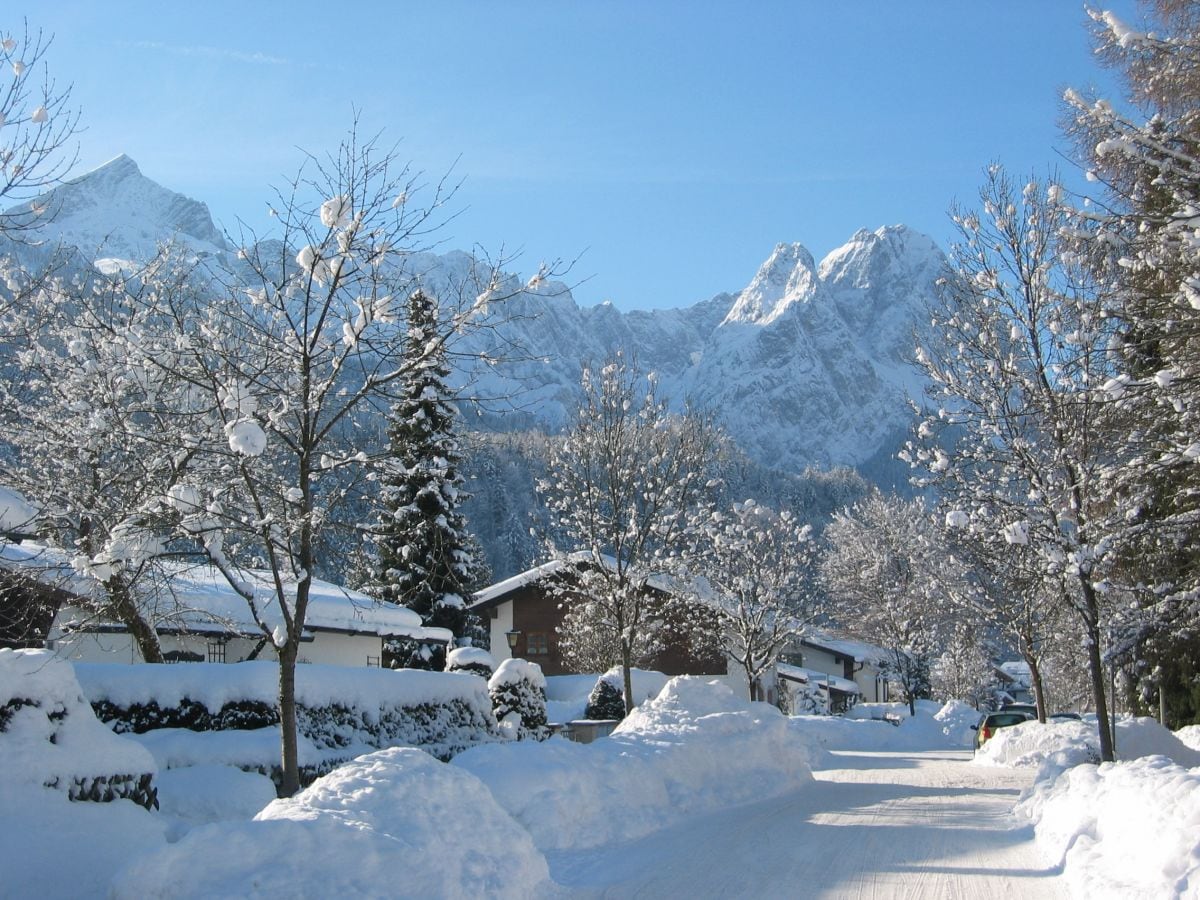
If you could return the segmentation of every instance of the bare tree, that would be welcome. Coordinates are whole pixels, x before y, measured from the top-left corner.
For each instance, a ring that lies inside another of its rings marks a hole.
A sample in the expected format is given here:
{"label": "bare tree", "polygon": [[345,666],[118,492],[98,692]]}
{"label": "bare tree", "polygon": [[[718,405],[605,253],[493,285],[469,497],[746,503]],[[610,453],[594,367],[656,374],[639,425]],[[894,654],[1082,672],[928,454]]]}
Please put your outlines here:
{"label": "bare tree", "polygon": [[0,62],[5,70],[0,76],[0,149],[0,200],[8,204],[23,204],[0,214],[0,234],[16,240],[42,222],[56,212],[33,200],[62,179],[74,165],[78,156],[70,144],[79,127],[79,113],[70,106],[71,86],[60,87],[52,77],[45,58],[53,40],[39,29],[31,31],[27,22],[21,33],[0,31]]}
{"label": "bare tree", "polygon": [[171,616],[174,607],[154,577],[171,530],[156,510],[189,457],[179,438],[186,431],[187,399],[169,373],[147,357],[143,339],[155,330],[154,318],[137,294],[144,289],[163,296],[182,290],[188,275],[162,257],[135,275],[72,281],[38,277],[0,266],[0,277],[14,289],[15,301],[0,321],[0,336],[19,350],[4,359],[0,381],[0,478],[32,501],[39,511],[35,526],[43,538],[72,557],[75,571],[90,586],[74,601],[91,615],[125,625],[146,663],[163,661],[156,626]]}
{"label": "bare tree", "polygon": [[998,166],[992,166],[981,191],[982,211],[954,215],[963,239],[953,249],[954,272],[944,279],[929,338],[917,356],[932,385],[930,397],[937,411],[920,424],[918,445],[908,455],[949,500],[951,516],[963,523],[973,522],[1013,549],[1012,562],[1020,564],[1033,553],[1040,583],[1032,589],[1078,615],[1083,628],[1103,759],[1113,759],[1102,663],[1113,567],[1125,522],[1111,495],[1110,475],[1122,465],[1123,442],[1113,439],[1112,399],[1121,389],[1121,381],[1112,381],[1112,325],[1087,272],[1059,241],[1070,222],[1059,187],[1032,181],[1018,188]]}
{"label": "bare tree", "polygon": [[659,398],[654,374],[641,378],[625,358],[618,354],[597,372],[583,371],[583,398],[574,423],[565,440],[552,449],[545,478],[539,481],[537,491],[548,508],[556,541],[551,548],[560,556],[586,557],[586,565],[577,565],[578,582],[562,595],[566,604],[588,602],[589,615],[571,621],[582,621],[619,647],[627,711],[634,707],[630,671],[640,644],[662,626],[661,603],[648,589],[651,579],[671,571],[687,540],[690,513],[702,498],[718,448],[718,432],[709,418],[692,412],[678,417],[668,413],[666,403]]}
{"label": "bare tree", "polygon": [[828,547],[820,562],[821,577],[830,594],[831,615],[848,631],[889,650],[889,672],[899,682],[913,715],[917,698],[928,696],[930,663],[941,642],[941,631],[946,618],[946,581],[950,574],[923,503],[876,494],[835,515],[823,534]]}
{"label": "bare tree", "polygon": [[763,700],[762,679],[793,640],[800,637],[821,612],[820,593],[814,589],[815,549],[810,527],[799,523],[790,513],[772,510],[749,499],[722,510],[709,508],[693,516],[693,542],[688,565],[701,588],[702,599],[718,612],[719,642],[725,653],[743,667],[751,700]]}
{"label": "bare tree", "polygon": [[[178,514],[180,533],[194,539],[247,604],[256,623],[278,657],[284,794],[298,790],[295,672],[314,577],[322,563],[322,542],[353,492],[371,489],[366,477],[385,448],[371,443],[380,431],[363,424],[396,401],[403,378],[466,331],[486,326],[503,300],[498,267],[481,262],[438,299],[443,315],[427,330],[423,353],[405,353],[404,332],[396,320],[409,295],[425,285],[405,263],[437,225],[436,215],[452,190],[443,183],[424,190],[408,168],[398,168],[393,154],[351,132],[335,153],[321,160],[312,156],[274,206],[282,233],[276,240],[244,240],[240,270],[225,275],[226,290],[204,303],[172,307],[174,332],[160,349],[162,358],[204,411],[184,445],[195,447],[184,479],[166,500]],[[264,595],[243,573],[248,566],[267,570],[272,589]]]}

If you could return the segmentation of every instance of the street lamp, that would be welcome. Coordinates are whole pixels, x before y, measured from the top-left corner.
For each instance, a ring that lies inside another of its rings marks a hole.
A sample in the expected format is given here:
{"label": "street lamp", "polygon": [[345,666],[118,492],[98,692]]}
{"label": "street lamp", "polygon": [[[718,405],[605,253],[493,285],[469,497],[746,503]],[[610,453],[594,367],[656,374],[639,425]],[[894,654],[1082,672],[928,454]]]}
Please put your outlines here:
{"label": "street lamp", "polygon": [[520,630],[513,629],[505,632],[505,636],[510,650],[510,655],[515,657],[515,653],[519,638],[521,634]]}

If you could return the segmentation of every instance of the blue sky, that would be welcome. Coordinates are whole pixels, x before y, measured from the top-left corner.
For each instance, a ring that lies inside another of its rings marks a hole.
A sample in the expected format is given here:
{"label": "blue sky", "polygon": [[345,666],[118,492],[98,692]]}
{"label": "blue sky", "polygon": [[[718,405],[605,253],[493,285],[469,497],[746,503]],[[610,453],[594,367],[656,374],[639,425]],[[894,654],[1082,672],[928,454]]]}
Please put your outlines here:
{"label": "blue sky", "polygon": [[[778,241],[801,241],[819,258],[859,229],[904,222],[946,243],[952,235],[945,211],[953,201],[971,203],[984,166],[997,159],[1020,172],[1064,166],[1056,123],[1061,87],[1110,83],[1091,58],[1083,6],[1071,0],[860,2],[592,2],[258,3],[19,2],[0,14],[0,28],[20,28],[20,16],[56,35],[48,60],[57,79],[71,83],[84,119],[79,172],[126,152],[157,182],[208,203],[217,221],[233,229],[238,217],[263,230],[270,189],[299,166],[302,152],[333,149],[358,108],[364,128],[400,142],[400,154],[434,177],[453,165],[465,181],[453,205],[461,213],[440,233],[445,246],[522,252],[514,268],[529,275],[542,259],[581,257],[570,275],[580,304],[611,300],[622,309],[683,306],[744,285]],[[1103,4],[1134,20],[1131,0]]]}

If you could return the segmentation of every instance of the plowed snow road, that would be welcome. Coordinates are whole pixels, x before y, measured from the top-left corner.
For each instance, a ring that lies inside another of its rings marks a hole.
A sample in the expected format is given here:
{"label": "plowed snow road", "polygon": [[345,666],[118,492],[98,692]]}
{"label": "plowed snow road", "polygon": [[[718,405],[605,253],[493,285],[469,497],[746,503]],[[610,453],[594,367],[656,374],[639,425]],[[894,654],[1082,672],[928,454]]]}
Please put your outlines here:
{"label": "plowed snow road", "polygon": [[[816,772],[816,783],[786,796],[697,819],[631,843],[585,852],[549,854],[552,876],[570,897],[719,898],[1006,898],[1055,898],[1067,896],[1055,869],[1037,852],[1031,829],[1016,822],[1009,813],[1032,773],[972,766],[969,752],[934,751],[914,753],[836,753],[834,767]],[[735,760],[728,777],[737,778]]]}

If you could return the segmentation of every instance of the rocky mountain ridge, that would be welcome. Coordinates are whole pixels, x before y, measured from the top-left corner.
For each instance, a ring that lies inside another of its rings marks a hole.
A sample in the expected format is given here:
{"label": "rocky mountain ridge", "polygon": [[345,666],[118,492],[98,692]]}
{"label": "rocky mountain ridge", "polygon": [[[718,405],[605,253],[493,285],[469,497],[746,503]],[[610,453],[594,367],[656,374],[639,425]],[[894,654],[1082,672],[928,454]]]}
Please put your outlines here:
{"label": "rocky mountain ridge", "polygon": [[[685,308],[621,312],[610,303],[581,308],[564,285],[545,284],[514,299],[504,339],[523,348],[519,358],[464,374],[481,395],[517,398],[509,410],[493,408],[479,419],[484,427],[497,430],[556,429],[566,423],[578,392],[580,367],[623,349],[644,368],[658,371],[665,395],[710,409],[754,461],[769,467],[800,473],[808,466],[861,465],[889,456],[911,418],[904,396],[920,393],[921,379],[908,365],[921,313],[946,260],[931,239],[900,224],[858,233],[818,263],[800,243],[780,243],[742,291],[723,293]],[[104,268],[150,257],[159,241],[177,240],[199,256],[233,254],[204,204],[168,190],[145,177],[131,158],[121,156],[33,201],[53,213],[40,236],[45,245],[63,243]],[[473,265],[468,253],[416,254],[413,262],[432,284]]]}

